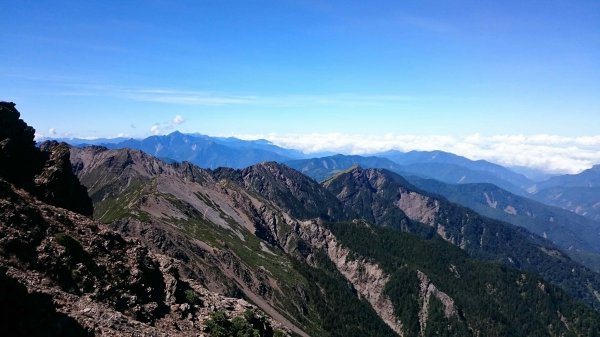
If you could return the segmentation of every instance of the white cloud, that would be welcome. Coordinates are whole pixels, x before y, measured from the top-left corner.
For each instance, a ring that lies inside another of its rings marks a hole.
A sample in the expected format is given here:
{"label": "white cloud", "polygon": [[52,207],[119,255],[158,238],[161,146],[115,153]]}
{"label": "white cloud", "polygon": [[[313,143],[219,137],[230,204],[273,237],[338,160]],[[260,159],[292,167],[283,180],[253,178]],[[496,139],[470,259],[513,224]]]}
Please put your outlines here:
{"label": "white cloud", "polygon": [[109,96],[123,98],[136,101],[184,105],[213,106],[243,106],[247,105],[260,106],[270,106],[285,107],[322,105],[345,106],[377,106],[396,105],[410,101],[435,100],[446,100],[455,98],[439,96],[422,96],[418,97],[400,94],[372,94],[342,93],[312,94],[282,95],[272,95],[260,96],[251,94],[190,90],[183,90],[167,88],[153,88],[131,87],[108,85],[87,85],[78,83],[62,83],[69,91],[54,94],[60,95],[79,96]]}
{"label": "white cloud", "polygon": [[185,120],[181,115],[177,115],[173,118],[172,122],[177,125],[179,125],[185,122]]}
{"label": "white cloud", "polygon": [[537,169],[552,173],[577,173],[594,165],[600,163],[600,136],[569,137],[543,134],[527,136],[523,135],[504,135],[486,136],[475,134],[461,137],[438,135],[429,136],[388,134],[373,136],[353,134],[329,133],[314,133],[310,134],[281,135],[275,134],[249,135],[237,135],[244,139],[256,139],[263,138],[283,147],[298,149],[306,153],[312,153],[328,151],[352,154],[366,154],[386,151],[393,149],[403,151],[420,150],[424,151],[439,150],[455,153],[474,160],[483,159],[507,166],[523,166]]}
{"label": "white cloud", "polygon": [[50,128],[49,131],[50,136],[52,136],[53,137],[57,135],[57,132],[55,128]]}
{"label": "white cloud", "polygon": [[150,133],[154,135],[159,135],[162,131],[159,125],[157,123],[150,128]]}
{"label": "white cloud", "polygon": [[121,89],[110,89],[106,92],[114,95],[140,101],[164,103],[174,104],[191,105],[219,106],[224,105],[232,105],[247,104],[251,103],[255,100],[255,96],[227,95],[216,94],[209,92],[180,90],[162,89],[139,89],[123,88]]}

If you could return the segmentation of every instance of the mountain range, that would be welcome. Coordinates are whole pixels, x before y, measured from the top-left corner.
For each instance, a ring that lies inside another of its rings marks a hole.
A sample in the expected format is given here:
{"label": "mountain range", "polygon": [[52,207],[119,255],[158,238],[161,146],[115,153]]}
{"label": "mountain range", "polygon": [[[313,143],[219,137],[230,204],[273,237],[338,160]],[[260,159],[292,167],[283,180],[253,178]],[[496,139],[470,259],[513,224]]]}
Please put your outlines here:
{"label": "mountain range", "polygon": [[187,161],[204,168],[215,168],[220,167],[243,168],[264,161],[285,161],[298,158],[303,158],[307,156],[296,150],[286,149],[276,146],[265,140],[259,140],[247,141],[234,138],[211,137],[199,134],[183,134],[177,131],[165,136],[153,136],[143,139],[119,139],[108,141],[95,141],[91,142],[80,139],[67,140],[73,146],[101,145],[111,149],[128,148],[141,150],[151,155],[166,161]]}
{"label": "mountain range", "polygon": [[600,164],[595,166],[578,174],[556,176],[535,185],[530,188],[532,192],[531,197],[541,202],[563,208],[597,221],[600,221]]}
{"label": "mountain range", "polygon": [[[321,185],[296,171],[277,163],[258,164],[241,170],[229,169],[205,170],[189,164],[167,164],[138,151],[92,148],[72,149],[72,165],[94,201],[96,218],[166,254],[190,262],[190,273],[216,291],[240,294],[251,299],[268,313],[279,313],[295,331],[311,335],[383,335],[401,332],[430,334],[427,324],[451,324],[456,333],[464,333],[474,326],[490,333],[506,323],[496,323],[484,328],[482,313],[484,303],[466,305],[468,283],[452,286],[446,282],[451,263],[462,277],[475,280],[481,274],[471,271],[489,268],[477,260],[496,261],[511,267],[486,272],[490,280],[514,267],[543,274],[551,283],[561,287],[590,305],[600,304],[588,287],[600,287],[600,276],[576,264],[549,243],[515,227],[478,217],[475,213],[424,194],[409,203],[417,208],[438,203],[444,205],[440,214],[424,210],[438,221],[458,216],[462,220],[441,225],[428,223],[408,208],[395,207],[398,190],[406,186],[397,184],[402,178],[385,171],[372,171],[355,168],[348,182],[342,173]],[[354,243],[353,234],[389,238],[410,251],[399,251],[387,261],[376,251],[362,251],[364,244]],[[429,284],[442,313],[439,318],[412,320],[422,309],[422,299],[403,304],[407,297],[417,296],[423,284]],[[363,175],[374,175],[382,185],[374,194],[382,199],[366,197],[372,192],[358,192],[351,202],[337,195],[336,185],[345,191],[363,180]],[[426,263],[429,259],[415,260],[410,248],[450,258],[442,271]],[[396,265],[408,264],[407,275],[395,275]],[[415,288],[390,290],[405,282],[413,283]],[[329,316],[330,311],[346,313],[334,320]],[[457,304],[455,296],[464,296],[465,304]],[[471,323],[458,315],[458,311],[473,319]],[[444,311],[457,312],[444,319]],[[403,319],[411,322],[412,326],[400,324]],[[429,274],[440,273],[434,282]],[[570,273],[573,268],[579,277],[575,278]],[[368,209],[376,205],[382,206],[374,211]],[[412,310],[399,309],[408,304]],[[414,190],[406,190],[407,195],[413,195]],[[318,299],[325,296],[324,304]],[[402,230],[417,234],[404,234]]]}
{"label": "mountain range", "polygon": [[[73,147],[53,141],[34,147],[34,130],[21,121],[13,103],[1,103],[0,108],[0,254],[0,296],[4,302],[0,329],[22,336],[72,335],[77,336],[139,334],[145,335],[228,336],[597,336],[600,330],[600,275],[574,261],[559,245],[523,227],[486,217],[441,195],[444,187],[433,193],[433,184],[401,170],[407,166],[382,158],[365,158],[365,167],[356,162],[362,157],[320,159],[303,171],[289,166],[301,155],[272,148],[272,144],[231,140],[205,142],[207,154],[223,151],[223,158],[211,157],[207,163],[232,162],[231,154],[253,153],[234,162],[252,161],[264,155],[279,155],[288,165],[271,161],[240,167],[205,168],[164,154],[190,155],[194,144],[186,143],[187,136],[173,133],[170,144],[159,138],[146,142],[150,149],[171,144],[174,149],[159,149],[159,154],[128,148],[97,146]],[[490,197],[508,199],[518,196],[499,189],[483,191]],[[550,226],[547,237],[566,235]],[[476,193],[468,192],[468,201],[476,204]],[[325,179],[318,181],[306,175],[312,172]],[[513,205],[517,214],[526,210]],[[493,198],[489,204],[503,206]],[[577,249],[587,249],[583,240]],[[561,213],[551,215],[562,221]],[[185,143],[188,150],[176,149]]]}
{"label": "mountain range", "polygon": [[[492,184],[503,189],[496,194],[518,202],[512,202],[540,209],[541,205],[534,206],[531,199],[548,205],[562,208],[581,216],[571,216],[571,213],[557,212],[563,216],[556,216],[557,209],[548,208],[541,212],[528,212],[535,215],[521,218],[527,211],[514,214],[492,210],[481,199],[488,186],[452,187],[460,190],[461,198],[456,198],[457,191],[450,192],[448,187],[431,186],[434,193],[445,191],[444,197],[454,196],[451,200],[474,209],[490,217],[524,227],[540,235],[544,235],[567,251],[576,259],[597,270],[599,266],[596,244],[597,228],[600,221],[600,170],[597,166],[576,175],[555,176],[542,181],[535,181],[500,165],[483,160],[471,160],[454,154],[441,151],[413,151],[405,153],[393,150],[369,156],[356,156],[338,155],[308,159],[306,154],[276,146],[265,140],[247,141],[234,138],[223,138],[174,132],[165,136],[154,136],[141,140],[127,140],[117,139],[106,142],[94,141],[110,148],[135,148],[170,162],[188,161],[201,167],[208,168],[225,167],[240,168],[266,161],[281,162],[319,181],[323,181],[334,174],[356,165],[366,168],[384,168],[416,181],[433,180],[450,185],[481,184]],[[71,140],[72,144],[84,145],[83,140]],[[593,221],[582,220],[582,215]],[[550,226],[555,230],[548,230]]]}
{"label": "mountain range", "polygon": [[525,197],[521,194],[517,195],[490,183],[472,183],[452,184],[422,177],[421,172],[410,170],[410,166],[402,166],[387,159],[376,157],[348,156],[338,155],[329,157],[297,160],[285,162],[290,166],[315,179],[320,180],[356,166],[368,168],[382,168],[400,174],[412,184],[428,192],[441,195],[451,201],[470,208],[481,214],[497,220],[504,221],[527,229],[550,240],[579,261],[596,270],[600,270],[600,223],[593,220],[560,208],[541,203]]}

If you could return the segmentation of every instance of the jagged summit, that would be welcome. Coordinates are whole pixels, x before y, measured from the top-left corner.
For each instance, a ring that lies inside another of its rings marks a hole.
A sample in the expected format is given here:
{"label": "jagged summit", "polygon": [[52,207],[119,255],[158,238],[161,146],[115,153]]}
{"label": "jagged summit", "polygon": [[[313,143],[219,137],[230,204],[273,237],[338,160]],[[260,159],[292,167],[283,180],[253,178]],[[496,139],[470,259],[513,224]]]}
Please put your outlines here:
{"label": "jagged summit", "polygon": [[338,221],[350,219],[352,211],[345,208],[343,204],[314,180],[287,166],[276,162],[264,162],[240,170],[226,169],[217,169],[213,173],[218,179],[227,178],[262,196],[281,207],[297,218],[302,219],[322,218],[327,221]]}
{"label": "jagged summit", "polygon": [[20,119],[20,114],[16,109],[14,103],[0,102],[0,157],[0,177],[16,185],[24,188],[41,199],[51,204],[62,207],[87,215],[92,215],[93,207],[85,187],[81,185],[71,169],[69,154],[69,145],[53,141],[44,143],[37,149],[34,139],[35,130]]}
{"label": "jagged summit", "polygon": [[5,179],[17,185],[31,187],[34,176],[41,169],[42,161],[40,152],[36,149],[34,138],[35,130],[20,119],[20,114],[15,107],[15,103],[9,102],[0,102],[0,176]]}

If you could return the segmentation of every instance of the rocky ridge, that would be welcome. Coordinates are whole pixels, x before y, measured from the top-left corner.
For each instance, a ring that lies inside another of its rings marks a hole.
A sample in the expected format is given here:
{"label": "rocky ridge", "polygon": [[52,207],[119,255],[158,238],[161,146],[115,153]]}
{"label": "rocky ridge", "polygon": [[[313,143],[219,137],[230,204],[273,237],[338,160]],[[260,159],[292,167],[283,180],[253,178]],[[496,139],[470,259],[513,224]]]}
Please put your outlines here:
{"label": "rocky ridge", "polygon": [[[34,146],[32,129],[19,119],[19,114],[12,103],[0,103],[0,117],[3,121],[0,134],[2,168],[0,172],[0,278],[0,298],[3,304],[0,322],[1,331],[12,331],[18,336],[121,336],[125,334],[140,336],[200,336],[205,335],[203,325],[215,312],[222,312],[229,318],[245,315],[250,312],[256,317],[263,317],[268,325],[286,331],[290,331],[243,299],[228,297],[210,290],[197,281],[184,261],[151,250],[138,240],[123,236],[112,229],[85,216],[93,211],[86,189],[72,173],[69,147],[55,142],[44,143],[39,150]],[[22,158],[23,153],[31,155],[31,158]],[[9,131],[4,126],[13,126]]]}

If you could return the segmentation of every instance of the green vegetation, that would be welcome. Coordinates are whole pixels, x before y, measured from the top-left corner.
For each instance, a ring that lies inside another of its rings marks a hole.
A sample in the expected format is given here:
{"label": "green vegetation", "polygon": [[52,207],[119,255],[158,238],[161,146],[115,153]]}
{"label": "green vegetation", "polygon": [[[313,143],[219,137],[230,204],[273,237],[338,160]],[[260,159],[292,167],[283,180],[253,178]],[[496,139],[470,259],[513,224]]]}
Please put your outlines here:
{"label": "green vegetation", "polygon": [[84,249],[80,242],[71,236],[65,233],[57,233],[55,236],[56,241],[65,248],[68,254],[75,256],[80,256],[84,255]]}
{"label": "green vegetation", "polygon": [[201,299],[200,298],[196,293],[196,292],[191,289],[187,289],[189,290],[185,290],[184,294],[186,300],[189,304],[194,305],[201,303]]}
{"label": "green vegetation", "polygon": [[421,305],[419,301],[417,270],[425,273],[436,287],[451,297],[459,311],[459,315],[448,320],[439,309],[434,301],[431,306],[425,335],[473,336],[473,331],[478,331],[484,336],[600,336],[600,314],[593,310],[572,300],[561,290],[548,284],[539,277],[496,264],[472,260],[462,250],[440,239],[423,240],[413,235],[379,227],[369,227],[364,224],[350,223],[337,223],[327,225],[340,241],[344,245],[360,255],[375,261],[391,276],[385,291],[394,304],[396,314],[406,326],[409,335],[417,335],[418,327],[415,323]]}
{"label": "green vegetation", "polygon": [[252,310],[248,310],[242,315],[229,320],[223,311],[214,312],[211,316],[205,323],[205,331],[212,337],[281,337],[285,336],[285,333],[278,329],[274,329],[266,319],[262,316],[257,316]]}
{"label": "green vegetation", "polygon": [[[422,206],[432,211],[433,218],[426,221],[436,224],[438,230],[443,230],[444,236],[455,245],[461,247],[473,258],[486,261],[498,262],[513,268],[538,274],[547,281],[563,289],[571,296],[590,306],[600,310],[600,300],[594,293],[600,291],[600,274],[595,273],[572,260],[548,242],[522,228],[482,216],[467,208],[450,202],[443,198],[418,190],[399,175],[383,170],[363,170],[339,175],[327,181],[324,186],[337,195],[344,191],[344,203],[360,212],[360,216],[367,221],[382,226],[391,227],[416,234],[426,239],[431,239],[434,235],[431,226],[427,226],[429,233],[414,221],[398,224],[400,218],[391,215],[401,211],[395,202],[401,197],[400,190],[405,195],[421,196],[424,200]],[[427,252],[421,252],[423,256],[427,256]]]}
{"label": "green vegetation", "polygon": [[[539,235],[545,236],[577,261],[596,271],[600,271],[600,247],[597,243],[600,230],[600,224],[584,217],[556,207],[546,205],[530,199],[516,195],[490,184],[447,184],[434,180],[414,178],[410,181],[420,188],[443,196],[449,200],[470,208],[482,215],[519,226]],[[512,207],[515,211],[510,213],[505,211],[508,207]],[[495,204],[490,207],[492,200]]]}
{"label": "green vegetation", "polygon": [[324,254],[317,254],[314,261],[319,268],[314,268],[304,263],[295,261],[295,269],[302,273],[308,280],[307,304],[311,307],[319,318],[320,323],[329,337],[396,336],[394,332],[379,318],[369,303],[364,300],[359,299],[354,288],[337,270],[330,260]]}
{"label": "green vegetation", "polygon": [[[107,186],[93,194],[90,195],[94,201],[94,218],[105,223],[110,223],[116,220],[131,216],[135,218],[140,218],[140,220],[148,220],[147,215],[141,211],[132,209],[131,206],[139,201],[143,196],[149,195],[149,190],[152,189],[152,181],[131,181],[126,189],[121,191],[111,191],[112,185]],[[105,199],[106,194],[114,196]],[[99,200],[95,199],[102,198]]]}

